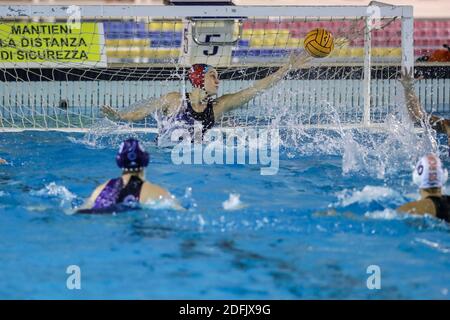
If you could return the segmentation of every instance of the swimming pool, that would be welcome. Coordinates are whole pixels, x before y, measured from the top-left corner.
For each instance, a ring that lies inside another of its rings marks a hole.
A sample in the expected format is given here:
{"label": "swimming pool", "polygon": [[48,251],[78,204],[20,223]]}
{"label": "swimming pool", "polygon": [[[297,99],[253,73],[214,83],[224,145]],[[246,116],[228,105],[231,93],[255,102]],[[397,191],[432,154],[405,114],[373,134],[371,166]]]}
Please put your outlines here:
{"label": "swimming pool", "polygon": [[[83,134],[29,131],[21,133],[0,133],[0,156],[12,162],[0,168],[0,298],[92,299],[96,298],[201,299],[425,299],[448,299],[450,286],[450,225],[432,218],[405,217],[395,214],[394,207],[418,195],[412,183],[409,157],[414,158],[419,151],[413,148],[410,155],[405,155],[404,145],[387,142],[376,147],[379,136],[364,137],[364,143],[348,143],[358,140],[359,134],[344,137],[340,146],[321,137],[317,142],[313,134],[296,148],[281,148],[279,174],[263,177],[257,165],[173,165],[168,149],[155,148],[152,135],[140,135],[152,156],[146,175],[148,179],[169,189],[189,209],[185,212],[176,212],[161,208],[151,208],[114,215],[69,215],[72,205],[88,195],[96,185],[120,174],[113,160],[121,136],[91,140]],[[66,269],[71,264],[81,268],[81,290],[68,290]],[[369,290],[366,284],[369,265],[378,265],[381,271],[381,290]],[[243,207],[232,211],[224,209],[224,203],[231,195],[239,194]],[[450,159],[443,157],[446,167]],[[406,145],[416,145],[412,139]]]}

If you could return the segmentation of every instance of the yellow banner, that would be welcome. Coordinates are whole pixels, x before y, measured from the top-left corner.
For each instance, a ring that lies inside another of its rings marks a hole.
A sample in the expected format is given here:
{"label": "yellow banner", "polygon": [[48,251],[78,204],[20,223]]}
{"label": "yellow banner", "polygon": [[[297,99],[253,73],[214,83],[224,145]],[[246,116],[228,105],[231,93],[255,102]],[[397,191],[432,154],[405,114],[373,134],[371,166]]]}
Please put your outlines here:
{"label": "yellow banner", "polygon": [[102,67],[106,66],[106,58],[104,44],[103,25],[100,23],[82,23],[78,24],[56,23],[2,23],[0,26],[0,65],[19,67],[23,66],[56,67],[74,67],[93,66]]}

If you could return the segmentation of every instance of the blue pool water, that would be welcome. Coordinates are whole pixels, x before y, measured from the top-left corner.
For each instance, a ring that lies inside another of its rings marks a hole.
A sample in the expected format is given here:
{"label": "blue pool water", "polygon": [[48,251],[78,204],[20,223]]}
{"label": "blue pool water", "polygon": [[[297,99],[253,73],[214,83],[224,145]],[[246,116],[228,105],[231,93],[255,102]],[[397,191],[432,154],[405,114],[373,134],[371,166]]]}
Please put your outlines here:
{"label": "blue pool water", "polygon": [[[311,146],[294,150],[281,149],[279,173],[273,176],[262,176],[257,165],[172,165],[169,150],[157,148],[152,142],[153,136],[141,136],[151,154],[151,163],[146,173],[148,179],[169,189],[189,209],[185,212],[177,212],[161,208],[151,208],[114,215],[91,216],[70,214],[72,206],[88,195],[95,186],[120,173],[113,162],[117,146],[114,140],[97,141],[94,147],[84,135],[49,132],[27,132],[11,134],[0,133],[0,155],[11,163],[0,167],[0,298],[92,299],[96,298],[197,299],[322,299],[326,298],[337,299],[448,299],[450,295],[450,226],[433,218],[402,217],[393,210],[398,205],[417,196],[417,190],[412,184],[410,175],[412,163],[407,163],[399,156],[393,160],[378,150],[379,162],[333,151],[313,152]],[[68,290],[66,269],[70,264],[81,267],[81,290]],[[378,265],[381,271],[381,290],[369,290],[366,285],[369,265]],[[243,207],[236,210],[225,210],[222,204],[231,194],[239,194]],[[359,161],[369,167],[361,170]],[[444,157],[445,166],[449,165],[449,159]]]}

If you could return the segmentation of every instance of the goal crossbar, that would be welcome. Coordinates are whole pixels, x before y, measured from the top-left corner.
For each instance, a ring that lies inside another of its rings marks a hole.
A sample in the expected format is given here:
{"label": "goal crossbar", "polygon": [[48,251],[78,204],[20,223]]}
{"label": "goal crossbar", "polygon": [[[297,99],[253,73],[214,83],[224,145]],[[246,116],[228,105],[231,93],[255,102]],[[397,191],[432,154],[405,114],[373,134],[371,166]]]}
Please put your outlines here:
{"label": "goal crossbar", "polygon": [[[104,16],[121,18],[129,16],[136,17],[168,16],[189,17],[197,16],[210,17],[227,17],[258,16],[267,16],[268,12],[273,16],[327,17],[344,17],[353,16],[368,17],[374,14],[366,9],[370,6],[259,6],[166,6],[152,5],[148,6],[144,5],[81,5],[76,7],[80,10],[81,16]],[[68,16],[67,11],[68,6],[30,5],[2,5],[0,8],[0,16],[5,17],[35,17],[50,16],[58,18],[63,18]],[[406,5],[400,5],[398,6],[379,6],[379,12],[381,17],[413,17],[413,7]]]}

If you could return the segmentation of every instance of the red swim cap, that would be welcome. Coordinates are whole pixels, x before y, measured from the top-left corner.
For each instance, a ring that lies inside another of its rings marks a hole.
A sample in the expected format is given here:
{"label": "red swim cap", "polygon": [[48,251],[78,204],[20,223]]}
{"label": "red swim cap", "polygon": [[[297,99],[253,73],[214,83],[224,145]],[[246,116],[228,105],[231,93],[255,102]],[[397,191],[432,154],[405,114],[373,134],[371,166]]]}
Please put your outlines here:
{"label": "red swim cap", "polygon": [[188,73],[188,77],[193,87],[202,88],[203,90],[204,84],[204,78],[207,71],[209,70],[210,66],[206,64],[195,64],[189,69]]}

